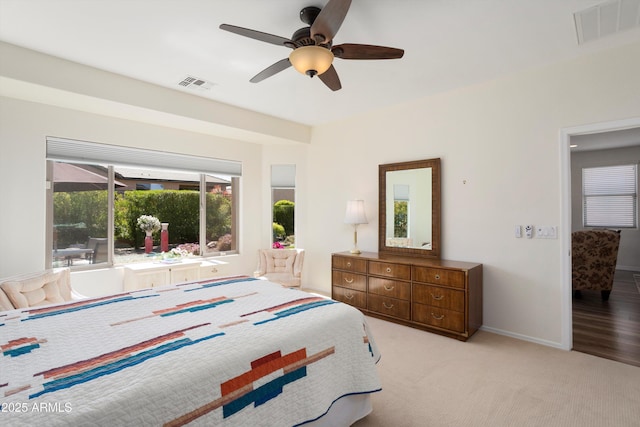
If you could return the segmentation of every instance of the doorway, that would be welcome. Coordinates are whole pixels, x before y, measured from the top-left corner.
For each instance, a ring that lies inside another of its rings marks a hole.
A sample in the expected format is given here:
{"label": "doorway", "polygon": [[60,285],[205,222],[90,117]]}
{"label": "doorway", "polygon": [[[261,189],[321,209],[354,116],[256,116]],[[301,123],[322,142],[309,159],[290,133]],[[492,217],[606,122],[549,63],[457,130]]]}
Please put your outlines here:
{"label": "doorway", "polygon": [[[590,139],[594,140],[598,139],[602,141],[602,138],[591,138],[591,136],[601,135],[605,133],[628,133],[631,129],[640,134],[640,118],[581,126],[563,129],[560,136],[561,148],[562,202],[562,230],[560,234],[563,254],[567,254],[563,258],[563,302],[562,347],[568,350],[574,348],[573,304],[571,282],[571,257],[570,253],[572,224],[577,215],[572,215],[571,197],[573,191],[577,190],[571,186],[571,171],[572,163],[571,159],[570,142],[578,140],[586,142]],[[617,148],[615,139],[608,139],[609,146],[594,146],[593,149]],[[617,275],[616,280],[628,281],[627,277],[623,274]],[[620,335],[620,331],[610,330],[609,335]],[[635,144],[640,143],[638,139]],[[596,302],[596,305],[603,305]],[[606,310],[602,311],[606,314]]]}

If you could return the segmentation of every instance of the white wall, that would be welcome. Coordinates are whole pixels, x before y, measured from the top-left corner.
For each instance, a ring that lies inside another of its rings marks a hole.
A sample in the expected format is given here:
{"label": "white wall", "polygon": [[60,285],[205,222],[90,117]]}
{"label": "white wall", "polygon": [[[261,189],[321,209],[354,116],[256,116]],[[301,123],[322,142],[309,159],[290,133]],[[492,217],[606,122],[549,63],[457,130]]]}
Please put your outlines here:
{"label": "white wall", "polygon": [[[571,219],[572,231],[582,229],[582,168],[589,167],[607,166],[633,163],[640,164],[640,143],[638,146],[622,148],[592,151],[576,152],[571,154],[571,175],[572,215]],[[630,271],[640,271],[640,229],[622,229],[617,262],[617,268]]]}
{"label": "white wall", "polygon": [[307,261],[310,284],[326,291],[330,285],[330,253],[350,249],[350,228],[341,222],[347,199],[364,198],[370,223],[359,228],[359,245],[362,250],[377,251],[377,164],[440,157],[442,161],[442,258],[484,263],[484,325],[487,329],[555,346],[567,345],[562,328],[564,287],[562,237],[570,231],[560,229],[561,239],[552,240],[515,238],[513,229],[515,224],[558,225],[562,224],[560,130],[566,127],[640,116],[640,43],[443,94],[315,129],[309,151],[309,193],[313,195],[308,208],[310,229]]}

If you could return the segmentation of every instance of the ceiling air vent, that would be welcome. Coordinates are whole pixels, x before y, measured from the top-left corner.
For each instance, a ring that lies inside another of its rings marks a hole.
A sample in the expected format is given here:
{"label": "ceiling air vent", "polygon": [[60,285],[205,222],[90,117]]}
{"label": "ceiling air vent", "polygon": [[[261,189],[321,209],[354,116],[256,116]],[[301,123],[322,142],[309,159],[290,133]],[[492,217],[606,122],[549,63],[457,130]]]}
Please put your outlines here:
{"label": "ceiling air vent", "polygon": [[179,86],[189,88],[200,91],[205,91],[209,89],[214,86],[214,83],[208,82],[202,79],[190,76],[188,76],[178,83]]}
{"label": "ceiling air vent", "polygon": [[640,27],[640,0],[610,0],[584,10],[574,13],[574,18],[577,32],[578,44],[582,44],[591,41],[619,32],[635,28]]}

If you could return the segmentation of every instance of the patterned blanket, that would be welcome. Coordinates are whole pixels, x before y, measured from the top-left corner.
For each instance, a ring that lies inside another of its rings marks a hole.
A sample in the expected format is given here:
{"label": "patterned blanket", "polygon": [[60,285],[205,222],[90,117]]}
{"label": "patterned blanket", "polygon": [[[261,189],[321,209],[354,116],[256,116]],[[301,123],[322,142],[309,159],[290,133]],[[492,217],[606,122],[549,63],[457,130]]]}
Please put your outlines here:
{"label": "patterned blanket", "polygon": [[348,305],[262,280],[245,277],[235,277],[131,292],[46,307],[0,312],[0,425],[81,425],[108,426],[156,425],[295,426],[322,417],[338,399],[344,396],[379,391],[380,385],[375,366],[379,356],[362,314]]}

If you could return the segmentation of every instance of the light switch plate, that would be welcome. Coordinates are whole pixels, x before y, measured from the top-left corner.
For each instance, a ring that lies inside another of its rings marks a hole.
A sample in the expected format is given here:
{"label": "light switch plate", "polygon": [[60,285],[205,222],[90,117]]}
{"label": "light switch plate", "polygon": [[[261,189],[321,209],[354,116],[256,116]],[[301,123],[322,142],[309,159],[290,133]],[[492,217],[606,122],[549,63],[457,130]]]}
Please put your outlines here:
{"label": "light switch plate", "polygon": [[522,229],[521,225],[516,225],[514,229],[515,237],[517,238],[521,238],[522,236]]}
{"label": "light switch plate", "polygon": [[543,239],[556,239],[557,237],[557,227],[555,226],[537,226],[536,229],[536,238]]}

